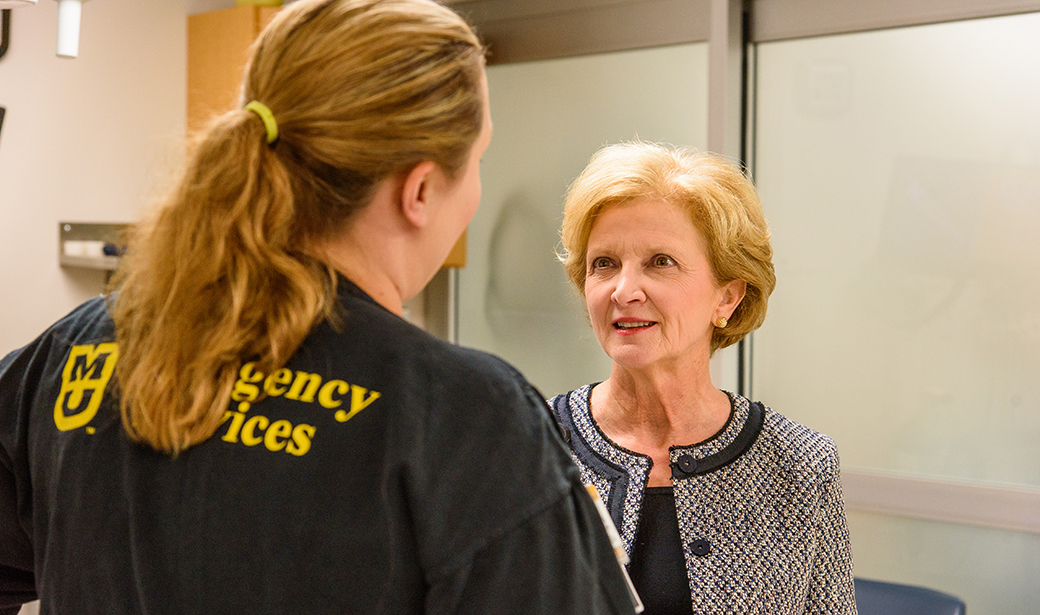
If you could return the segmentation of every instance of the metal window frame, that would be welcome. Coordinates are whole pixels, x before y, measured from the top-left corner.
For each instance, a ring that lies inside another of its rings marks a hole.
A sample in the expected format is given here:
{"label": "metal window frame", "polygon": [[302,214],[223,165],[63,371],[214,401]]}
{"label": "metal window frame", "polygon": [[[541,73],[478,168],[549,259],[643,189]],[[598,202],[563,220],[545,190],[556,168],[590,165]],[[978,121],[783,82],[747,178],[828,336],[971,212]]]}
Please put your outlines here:
{"label": "metal window frame", "polygon": [[1040,11],[1040,0],[744,0],[555,0],[446,0],[447,4],[468,18],[490,47],[489,63],[494,64],[530,61],[692,42],[717,42],[728,33],[721,24],[733,25],[734,14],[745,12],[750,18],[750,28],[745,40],[754,43],[1000,16]]}
{"label": "metal window frame", "polygon": [[893,28],[1008,15],[1040,11],[1040,1],[1033,0],[778,0],[752,0],[751,12],[754,16],[751,38],[754,43]]}
{"label": "metal window frame", "polygon": [[702,41],[708,40],[708,0],[456,0],[448,4],[472,22],[489,49],[488,64],[499,64],[530,61]]}

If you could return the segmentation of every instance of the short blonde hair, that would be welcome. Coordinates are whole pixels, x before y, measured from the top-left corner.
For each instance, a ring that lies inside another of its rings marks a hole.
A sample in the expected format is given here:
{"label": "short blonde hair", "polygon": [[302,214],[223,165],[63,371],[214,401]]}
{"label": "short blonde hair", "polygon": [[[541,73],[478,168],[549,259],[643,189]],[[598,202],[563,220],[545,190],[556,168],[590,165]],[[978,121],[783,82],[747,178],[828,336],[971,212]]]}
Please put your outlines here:
{"label": "short blonde hair", "polygon": [[566,198],[561,242],[566,253],[560,257],[571,281],[584,296],[588,240],[597,216],[610,207],[645,199],[661,200],[682,208],[705,239],[707,256],[717,284],[721,286],[733,280],[743,280],[747,286],[745,297],[734,312],[725,328],[715,328],[710,352],[732,345],[760,326],[765,319],[768,299],[776,285],[769,231],[757,191],[738,166],[720,155],[640,141],[610,145],[598,151],[569,189]]}

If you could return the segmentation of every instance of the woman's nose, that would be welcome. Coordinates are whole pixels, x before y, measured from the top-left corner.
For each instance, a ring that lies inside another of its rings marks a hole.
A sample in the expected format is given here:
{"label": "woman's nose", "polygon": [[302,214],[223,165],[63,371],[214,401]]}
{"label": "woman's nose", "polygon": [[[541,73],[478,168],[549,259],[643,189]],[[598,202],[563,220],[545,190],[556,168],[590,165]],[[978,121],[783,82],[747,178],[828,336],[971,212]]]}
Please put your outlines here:
{"label": "woman's nose", "polygon": [[642,279],[638,272],[623,267],[622,270],[616,279],[616,285],[611,296],[612,301],[620,305],[645,301],[646,296],[642,286]]}

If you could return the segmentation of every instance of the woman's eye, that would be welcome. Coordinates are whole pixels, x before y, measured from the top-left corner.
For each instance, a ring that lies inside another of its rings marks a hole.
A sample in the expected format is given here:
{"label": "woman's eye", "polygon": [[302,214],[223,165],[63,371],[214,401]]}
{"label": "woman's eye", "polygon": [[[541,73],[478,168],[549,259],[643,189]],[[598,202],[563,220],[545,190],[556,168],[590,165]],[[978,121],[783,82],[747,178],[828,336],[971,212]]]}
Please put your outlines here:
{"label": "woman's eye", "polygon": [[672,258],[665,255],[658,255],[654,257],[653,262],[654,266],[661,267],[666,267],[671,266],[675,264],[675,262]]}
{"label": "woman's eye", "polygon": [[610,259],[603,257],[599,257],[592,260],[591,265],[591,269],[595,270],[610,267],[611,263]]}

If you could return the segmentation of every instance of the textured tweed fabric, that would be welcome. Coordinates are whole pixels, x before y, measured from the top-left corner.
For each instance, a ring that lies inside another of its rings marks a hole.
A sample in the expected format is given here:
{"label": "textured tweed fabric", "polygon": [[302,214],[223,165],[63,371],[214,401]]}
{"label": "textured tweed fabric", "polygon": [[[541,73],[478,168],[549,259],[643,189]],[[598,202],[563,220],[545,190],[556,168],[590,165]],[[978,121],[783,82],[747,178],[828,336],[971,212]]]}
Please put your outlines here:
{"label": "textured tweed fabric", "polygon": [[[691,593],[693,614],[855,614],[852,560],[840,481],[838,452],[832,440],[742,396],[731,393],[731,418],[719,433],[702,443],[670,448],[674,492]],[[607,439],[593,419],[588,405],[593,384],[549,400],[584,480],[596,487],[607,506],[629,553],[638,530],[642,501],[652,463],[651,458],[625,449]]]}

